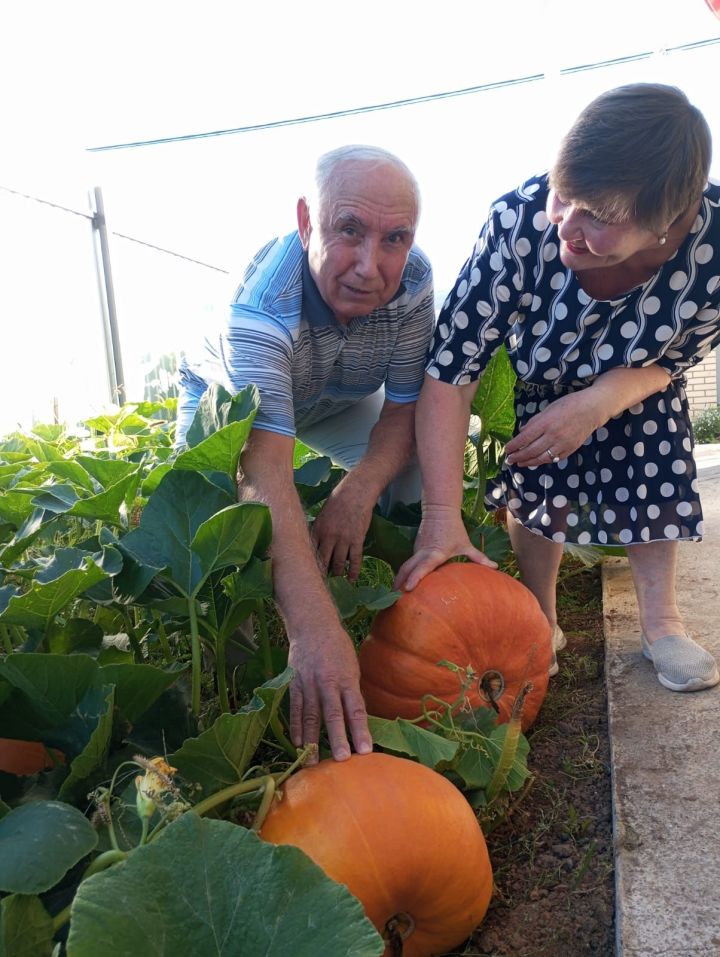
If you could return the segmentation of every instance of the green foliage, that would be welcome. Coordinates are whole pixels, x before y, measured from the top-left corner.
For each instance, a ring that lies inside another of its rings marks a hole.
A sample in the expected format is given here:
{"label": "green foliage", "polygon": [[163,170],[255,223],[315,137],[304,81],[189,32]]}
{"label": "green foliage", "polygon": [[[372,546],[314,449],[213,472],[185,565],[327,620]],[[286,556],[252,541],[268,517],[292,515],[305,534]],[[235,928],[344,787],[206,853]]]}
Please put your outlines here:
{"label": "green foliage", "polygon": [[[457,699],[448,702],[428,694],[423,701],[423,715],[417,720],[369,718],[370,727],[374,742],[390,752],[409,756],[447,776],[463,790],[474,807],[483,807],[523,786],[529,775],[527,764],[529,745],[520,728],[519,714],[523,704],[519,702],[517,719],[509,724],[496,725],[496,712],[484,707],[471,710],[465,694],[478,677],[470,667],[464,668],[443,660],[439,664],[457,674],[459,686]],[[508,737],[508,730],[512,726],[512,734]]]}
{"label": "green foliage", "polygon": [[510,440],[513,434],[515,421],[514,402],[514,389],[516,375],[511,365],[506,349],[503,345],[489,362],[481,378],[473,400],[471,410],[473,414],[479,417],[481,424],[481,433],[486,438],[493,438],[504,444]]}
{"label": "green foliage", "polygon": [[51,957],[54,948],[53,939],[54,930],[52,921],[39,898],[34,895],[15,894],[4,898],[0,903],[0,953],[5,957]]}
{"label": "green foliage", "polygon": [[186,435],[187,449],[179,453],[174,463],[174,468],[208,472],[217,471],[226,473],[234,480],[236,475],[240,454],[250,432],[259,404],[259,395],[255,386],[251,384],[232,397],[221,385],[212,385],[202,396],[194,419]]}
{"label": "green foliage", "polygon": [[716,406],[705,409],[698,414],[693,421],[693,431],[696,442],[701,443],[715,443],[720,442],[720,406]]}
{"label": "green foliage", "polygon": [[160,957],[190,954],[261,957],[315,957],[319,954],[342,954],[351,957],[378,957],[384,952],[383,942],[364,914],[361,905],[343,886],[331,881],[300,849],[267,845],[251,832],[224,821],[210,821],[188,813],[166,829],[157,841],[138,849],[123,866],[98,874],[82,883],[73,904],[67,957],[135,957],[145,946]]}
{"label": "green foliage", "polygon": [[[237,503],[234,484],[240,455],[258,409],[258,391],[252,385],[233,397],[218,386],[206,391],[182,451],[173,451],[172,401],[135,403],[85,421],[76,435],[55,424],[0,438],[0,726],[4,737],[41,742],[61,753],[56,767],[24,778],[0,773],[0,924],[0,952],[7,957],[53,954],[69,912],[49,913],[37,895],[77,881],[67,956],[134,954],[143,938],[128,914],[147,914],[146,934],[166,942],[158,953],[236,953],[238,939],[254,954],[382,954],[383,944],[347,891],[330,881],[298,850],[269,848],[235,823],[200,820],[207,813],[246,820],[302,760],[288,742],[282,701],[293,673],[286,668],[281,619],[273,612],[269,510],[260,503]],[[526,773],[523,737],[510,757],[492,715],[434,716],[429,727],[372,719],[377,745],[422,762],[448,776],[478,804],[502,757],[506,790],[520,786]],[[343,621],[357,639],[366,633],[374,613],[398,600],[391,579],[411,551],[420,520],[419,505],[373,516],[359,583],[331,577],[327,583]],[[483,438],[475,443],[475,484],[480,495],[480,473],[492,474],[509,431],[508,375],[502,357],[494,361],[476,404]],[[297,442],[294,464],[297,491],[311,519],[345,473]],[[493,558],[508,548],[502,531],[467,513],[468,529]],[[212,886],[203,920],[196,919],[197,887]],[[226,646],[245,659],[227,682]],[[255,619],[259,639],[237,637],[249,614]],[[281,924],[284,933],[266,941],[264,928]],[[88,794],[95,809],[93,826],[87,821]],[[274,623],[273,645],[268,634],[267,619]]]}
{"label": "green foliage", "polygon": [[202,796],[206,796],[243,780],[270,722],[275,718],[280,702],[292,676],[289,669],[256,690],[252,700],[237,713],[221,715],[206,732],[183,743],[182,747],[168,758],[169,763],[176,767],[181,774],[200,788]]}
{"label": "green foliage", "polygon": [[[18,807],[0,820],[0,842],[3,852],[0,862],[0,891],[21,894],[37,894],[48,890],[63,878],[68,870],[94,850],[98,842],[97,832],[81,812],[65,803],[53,801],[41,801]],[[30,843],[41,849],[41,853],[27,854]]]}
{"label": "green foliage", "polygon": [[516,378],[505,347],[503,345],[491,359],[482,376],[471,407],[472,414],[467,457],[468,473],[466,487],[468,493],[474,493],[471,501],[466,497],[467,507],[472,520],[483,522],[485,515],[484,499],[487,481],[499,472],[503,455],[504,446],[512,436],[515,422],[514,401],[514,386]]}

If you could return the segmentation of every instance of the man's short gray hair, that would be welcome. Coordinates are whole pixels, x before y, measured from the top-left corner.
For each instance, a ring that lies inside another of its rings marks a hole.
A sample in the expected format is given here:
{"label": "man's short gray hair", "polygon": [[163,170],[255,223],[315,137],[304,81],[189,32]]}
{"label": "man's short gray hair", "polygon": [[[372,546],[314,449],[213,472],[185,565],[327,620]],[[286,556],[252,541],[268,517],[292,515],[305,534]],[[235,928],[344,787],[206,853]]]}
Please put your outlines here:
{"label": "man's short gray hair", "polygon": [[310,205],[319,205],[321,199],[331,187],[333,177],[338,167],[344,163],[354,161],[393,165],[404,175],[411,189],[416,207],[416,222],[420,213],[420,190],[416,179],[405,163],[392,153],[379,147],[359,144],[352,144],[342,146],[325,153],[319,157],[315,166],[313,195],[308,198]]}

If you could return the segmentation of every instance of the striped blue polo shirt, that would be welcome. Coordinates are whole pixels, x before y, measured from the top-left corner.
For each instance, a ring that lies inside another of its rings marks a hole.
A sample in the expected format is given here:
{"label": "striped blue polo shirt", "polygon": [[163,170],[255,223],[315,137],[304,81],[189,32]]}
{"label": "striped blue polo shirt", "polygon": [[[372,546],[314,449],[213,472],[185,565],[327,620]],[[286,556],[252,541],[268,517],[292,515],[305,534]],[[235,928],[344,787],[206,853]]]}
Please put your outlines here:
{"label": "striped blue polo shirt", "polygon": [[[235,294],[220,333],[205,339],[202,355],[182,360],[180,374],[185,411],[213,381],[235,393],[251,382],[257,386],[262,402],[253,426],[293,437],[296,431],[345,409],[384,386],[386,398],[397,403],[415,402],[422,383],[427,350],[434,326],[434,302],[431,263],[416,246],[412,246],[398,292],[389,304],[345,325],[339,324],[317,290],[297,231],[271,241],[256,254]],[[177,435],[176,444],[184,442],[184,435]]]}

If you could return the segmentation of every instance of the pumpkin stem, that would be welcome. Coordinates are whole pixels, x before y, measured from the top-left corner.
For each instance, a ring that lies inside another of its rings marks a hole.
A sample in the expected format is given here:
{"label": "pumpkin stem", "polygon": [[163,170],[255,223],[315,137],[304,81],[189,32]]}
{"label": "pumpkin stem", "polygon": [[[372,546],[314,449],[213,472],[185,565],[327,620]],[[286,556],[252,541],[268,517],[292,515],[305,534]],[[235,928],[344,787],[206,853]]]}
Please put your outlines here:
{"label": "pumpkin stem", "polygon": [[415,929],[415,923],[412,917],[406,912],[401,912],[394,915],[386,922],[384,929],[383,938],[390,948],[392,957],[402,957],[404,941],[408,939]]}
{"label": "pumpkin stem", "polygon": [[479,682],[479,688],[483,695],[490,704],[497,714],[499,714],[499,709],[498,700],[504,691],[505,683],[501,673],[495,670],[485,671]]}

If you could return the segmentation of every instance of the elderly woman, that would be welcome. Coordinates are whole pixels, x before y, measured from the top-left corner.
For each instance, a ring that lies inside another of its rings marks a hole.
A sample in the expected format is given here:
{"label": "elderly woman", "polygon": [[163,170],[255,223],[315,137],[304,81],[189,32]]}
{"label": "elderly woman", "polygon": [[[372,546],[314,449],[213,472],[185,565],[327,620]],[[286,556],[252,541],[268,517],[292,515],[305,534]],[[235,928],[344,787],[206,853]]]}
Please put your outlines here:
{"label": "elderly woman", "polygon": [[643,654],[654,663],[660,683],[673,691],[693,691],[716,685],[720,679],[714,658],[687,635],[677,606],[675,584],[678,540],[700,540],[703,532],[684,373],[720,342],[720,185],[707,182],[712,141],[706,120],[679,89],[663,85],[633,84],[605,92],[586,107],[565,137],[550,173],[536,176],[494,203],[474,248],[440,314],[417,410],[417,439],[423,477],[423,518],[413,557],[399,570],[397,585],[409,590],[433,568],[455,555],[488,562],[470,543],[461,519],[463,453],[472,398],[485,365],[503,342],[517,374],[516,397],[517,425],[502,472],[487,504],[507,506],[509,532],[523,582],[534,592],[554,629],[555,649],[566,643],[557,623],[555,585],[564,543],[619,545],[627,549],[639,607]]}

